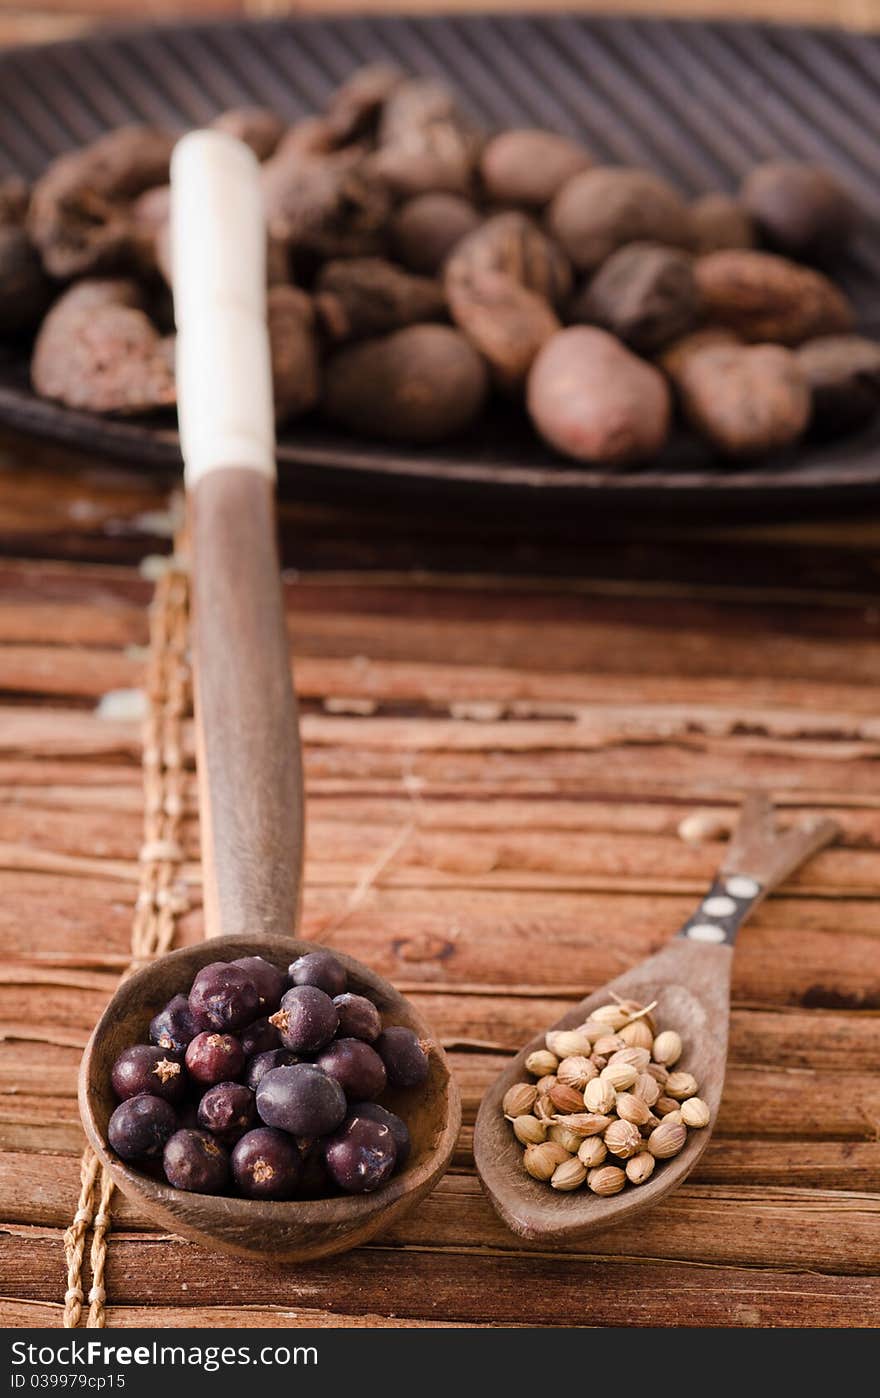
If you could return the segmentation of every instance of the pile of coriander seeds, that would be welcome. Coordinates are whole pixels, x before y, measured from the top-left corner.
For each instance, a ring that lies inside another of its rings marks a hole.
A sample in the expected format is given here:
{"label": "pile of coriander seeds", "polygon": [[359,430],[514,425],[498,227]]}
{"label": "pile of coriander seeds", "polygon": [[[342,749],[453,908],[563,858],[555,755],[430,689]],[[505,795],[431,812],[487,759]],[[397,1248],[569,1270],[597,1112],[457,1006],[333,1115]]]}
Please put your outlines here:
{"label": "pile of coriander seeds", "polygon": [[691,1073],[675,1069],[684,1049],[680,1035],[674,1029],[659,1030],[650,1012],[656,1007],[626,1000],[598,1007],[584,1024],[571,1030],[550,1030],[545,1037],[545,1048],[530,1052],[524,1065],[535,1081],[515,1083],[503,1097],[503,1111],[524,1151],[523,1166],[532,1177],[560,1191],[573,1191],[585,1186],[600,1197],[618,1194],[627,1184],[642,1185],[651,1177],[657,1164],[680,1153],[690,1130],[708,1126],[711,1110],[698,1095],[698,1082]]}

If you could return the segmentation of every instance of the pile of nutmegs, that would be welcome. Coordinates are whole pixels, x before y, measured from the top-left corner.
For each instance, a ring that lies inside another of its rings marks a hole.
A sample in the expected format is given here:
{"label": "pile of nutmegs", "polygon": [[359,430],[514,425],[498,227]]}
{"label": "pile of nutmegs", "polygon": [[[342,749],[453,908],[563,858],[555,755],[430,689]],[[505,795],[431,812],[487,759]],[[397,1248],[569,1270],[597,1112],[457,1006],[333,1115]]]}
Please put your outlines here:
{"label": "pile of nutmegs", "polygon": [[198,972],[187,994],[178,994],[150,1021],[149,1042],[126,1047],[115,1060],[110,1078],[118,1105],[108,1120],[107,1139],[117,1155],[185,1191],[272,1200],[374,1191],[405,1165],[411,1147],[405,1121],[378,1102],[388,1088],[419,1088],[429,1075],[428,1047],[406,1026],[385,1025],[373,1000],[348,988],[346,968],[328,951],[313,951],[297,958],[285,972],[259,956],[208,964]]}
{"label": "pile of nutmegs", "polygon": [[[504,407],[523,402],[540,437],[567,457],[612,467],[653,458],[664,448],[676,414],[712,448],[734,459],[793,445],[804,433],[832,436],[863,426],[880,406],[880,345],[852,333],[853,307],[824,271],[843,250],[860,221],[849,194],[822,168],[780,161],[753,169],[736,196],[712,192],[690,203],[662,177],[647,170],[598,165],[582,143],[547,130],[509,130],[488,137],[463,114],[445,84],[378,65],[355,73],[320,114],[287,126],[267,109],[230,110],[213,123],[248,142],[260,158],[269,230],[269,316],[278,421],[311,413],[354,434],[413,443],[439,442],[471,426],[493,398]],[[71,407],[107,414],[141,414],[174,404],[173,328],[169,290],[168,173],[172,135],[132,125],[55,161],[30,191],[20,180],[0,181],[0,335],[36,334],[31,369],[35,391]]]}
{"label": "pile of nutmegs", "polygon": [[513,1084],[503,1098],[503,1111],[524,1151],[523,1166],[532,1177],[560,1191],[573,1191],[584,1185],[599,1196],[617,1195],[627,1184],[642,1185],[652,1176],[657,1163],[677,1155],[685,1145],[688,1130],[708,1126],[711,1111],[697,1095],[699,1085],[691,1073],[675,1069],[684,1048],[676,1030],[658,1031],[650,1010],[630,1000],[596,1008],[586,1023],[571,1030],[552,1030],[545,1037],[546,1048],[529,1053],[524,1066],[536,1081]]}

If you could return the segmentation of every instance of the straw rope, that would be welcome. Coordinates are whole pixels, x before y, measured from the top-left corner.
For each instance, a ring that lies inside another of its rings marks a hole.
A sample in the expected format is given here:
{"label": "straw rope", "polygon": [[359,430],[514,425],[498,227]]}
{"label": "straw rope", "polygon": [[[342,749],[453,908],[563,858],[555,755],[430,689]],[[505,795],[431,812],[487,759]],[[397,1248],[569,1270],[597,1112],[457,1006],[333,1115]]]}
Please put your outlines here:
{"label": "straw rope", "polygon": [[[123,979],[143,963],[171,949],[177,919],[188,907],[186,889],[178,877],[183,855],[179,837],[184,811],[183,721],[189,712],[190,680],[188,657],[188,578],[179,548],[157,583],[150,611],[150,644],[145,686],[147,702],[143,745],[144,839],[140,854],[141,875],[132,928],[131,961],[123,973]],[[91,1275],[87,1328],[105,1327],[105,1274],[114,1184],[89,1145],[82,1155],[80,1170],[81,1187],[76,1212],[64,1238],[67,1284],[64,1300],[64,1327],[75,1328],[80,1324],[84,1297],[82,1275],[87,1234],[93,1229],[89,1260]]]}

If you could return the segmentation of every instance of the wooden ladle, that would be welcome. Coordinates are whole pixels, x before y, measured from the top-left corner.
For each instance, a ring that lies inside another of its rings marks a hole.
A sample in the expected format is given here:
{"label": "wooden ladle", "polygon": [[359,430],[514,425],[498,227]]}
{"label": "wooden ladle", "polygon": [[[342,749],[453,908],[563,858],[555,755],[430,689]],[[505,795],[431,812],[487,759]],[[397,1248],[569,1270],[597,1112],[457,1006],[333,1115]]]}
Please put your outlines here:
{"label": "wooden ladle", "polygon": [[[544,1044],[544,1033],[535,1036],[495,1081],[482,1101],[475,1126],[474,1153],[483,1185],[498,1213],[516,1234],[549,1247],[574,1243],[649,1208],[683,1181],[700,1158],[708,1142],[721,1099],[726,1064],[733,946],[739,926],[764,898],[810,856],[834,840],[840,829],[831,819],[811,819],[782,833],[777,831],[771,802],[759,793],[745,799],[738,824],[715,882],[693,915],[666,948],[584,999],[551,1028],[568,1030],[584,1023],[594,1009],[615,999],[636,1001],[643,1006],[656,1001],[655,1020],[664,1028],[677,1029],[686,1047],[676,1067],[691,1072],[699,1083],[699,1094],[711,1111],[707,1127],[690,1132],[680,1154],[660,1162],[648,1181],[609,1197],[595,1196],[585,1184],[575,1192],[559,1192],[529,1176],[522,1165],[523,1152],[502,1112],[503,1096],[514,1083],[532,1080],[524,1066],[527,1055]],[[619,1163],[610,1154],[605,1163]]]}
{"label": "wooden ladle", "polygon": [[375,1193],[305,1201],[267,1202],[180,1192],[121,1161],[107,1145],[107,1122],[114,1107],[110,1069],[121,1049],[146,1040],[149,1020],[175,994],[187,991],[198,970],[209,962],[257,954],[283,968],[313,945],[292,939],[299,911],[303,833],[300,750],[275,538],[273,409],[265,308],[265,235],[256,162],[247,148],[222,133],[197,132],[179,142],[171,168],[179,407],[191,522],[191,562],[195,620],[194,670],[206,942],[171,953],[125,979],[98,1023],[83,1057],[79,1089],[80,1111],[88,1138],[120,1189],[158,1224],[206,1245],[271,1261],[311,1259],[350,1248],[371,1237],[428,1192],[448,1165],[460,1127],[460,1101],[445,1056],[427,1025],[392,985],[353,959],[333,951],[347,968],[350,988],[374,999],[386,1024],[406,1024],[431,1045],[429,1079],[423,1088],[386,1096],[382,1101],[406,1119],[413,1147],[407,1166]]}

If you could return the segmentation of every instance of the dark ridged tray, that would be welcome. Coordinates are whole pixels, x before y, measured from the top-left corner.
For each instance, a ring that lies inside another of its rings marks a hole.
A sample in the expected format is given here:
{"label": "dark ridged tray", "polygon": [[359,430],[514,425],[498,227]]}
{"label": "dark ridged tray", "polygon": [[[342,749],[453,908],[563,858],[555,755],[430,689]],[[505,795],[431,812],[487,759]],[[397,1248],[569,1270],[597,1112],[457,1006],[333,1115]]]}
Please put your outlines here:
{"label": "dark ridged tray", "polygon": [[[603,161],[646,165],[661,171],[688,193],[735,186],[743,171],[759,160],[781,154],[819,161],[838,171],[860,200],[870,222],[840,274],[867,333],[880,334],[880,37],[833,30],[748,24],[545,16],[295,19],[188,24],[110,31],[63,43],[0,53],[0,171],[37,175],[53,156],[127,120],[148,120],[179,128],[203,123],[225,107],[258,100],[291,119],[313,110],[357,66],[382,56],[415,73],[436,73],[452,81],[463,101],[488,127],[523,123],[579,134]],[[677,440],[649,467],[612,472],[569,465],[537,443],[524,416],[498,408],[474,434],[433,449],[408,449],[363,443],[305,421],[284,432],[278,458],[290,489],[310,495],[430,493],[435,503],[487,502],[492,508],[585,505],[594,510],[698,512],[717,517],[849,508],[880,495],[880,426],[830,446],[812,445],[741,468],[721,462],[691,440]],[[0,363],[0,420],[42,436],[146,465],[174,464],[180,457],[172,424],[104,420],[44,403],[28,390],[26,356],[7,355]]]}

